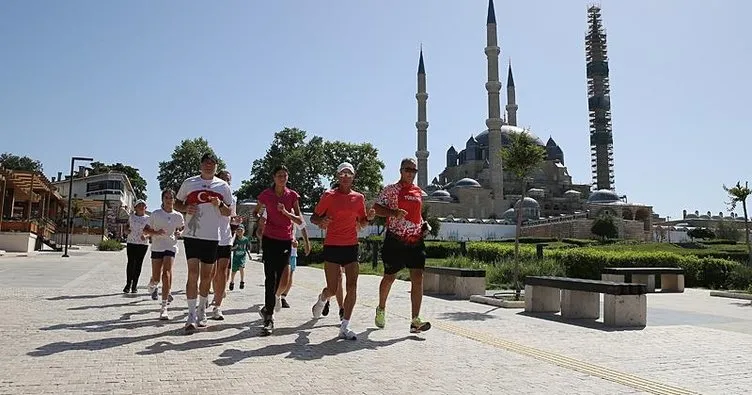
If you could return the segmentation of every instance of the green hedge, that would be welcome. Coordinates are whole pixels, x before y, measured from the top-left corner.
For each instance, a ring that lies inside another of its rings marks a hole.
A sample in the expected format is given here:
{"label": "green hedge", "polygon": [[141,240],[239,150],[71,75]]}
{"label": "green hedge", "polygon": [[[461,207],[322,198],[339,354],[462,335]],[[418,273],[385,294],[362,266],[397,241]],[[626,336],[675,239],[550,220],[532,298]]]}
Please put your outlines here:
{"label": "green hedge", "polygon": [[120,242],[120,241],[112,239],[102,240],[98,245],[97,248],[100,251],[119,251],[121,250],[126,246]]}

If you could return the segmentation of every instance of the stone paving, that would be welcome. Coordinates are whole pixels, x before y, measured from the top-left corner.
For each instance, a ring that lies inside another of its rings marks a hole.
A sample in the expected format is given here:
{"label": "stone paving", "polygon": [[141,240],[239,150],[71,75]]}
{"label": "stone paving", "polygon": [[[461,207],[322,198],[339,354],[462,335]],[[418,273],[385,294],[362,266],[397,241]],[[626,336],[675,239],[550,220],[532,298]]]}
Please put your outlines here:
{"label": "stone paving", "polygon": [[409,283],[396,281],[387,309],[387,329],[377,330],[372,323],[379,277],[360,276],[359,299],[351,324],[360,337],[357,341],[337,340],[336,307],[330,316],[312,321],[310,308],[324,282],[321,270],[299,266],[289,300],[292,306],[277,315],[275,333],[270,337],[260,337],[258,310],[263,299],[262,265],[249,262],[246,289],[232,291],[224,306],[226,321],[210,321],[209,327],[188,337],[181,332],[187,309],[184,302],[185,260],[179,253],[175,273],[175,301],[171,307],[172,321],[157,321],[158,304],[144,293],[150,270],[147,263],[141,277],[141,294],[123,296],[125,252],[109,253],[83,248],[64,260],[58,253],[42,253],[29,257],[0,256],[0,306],[6,313],[0,324],[0,394],[70,394],[135,393],[188,391],[201,394],[266,393],[439,393],[622,394],[645,393],[673,394],[694,393],[742,394],[752,387],[752,305],[747,301],[709,297],[707,291],[689,290],[683,294],[648,295],[648,326],[641,330],[610,330],[599,323],[563,322],[556,317],[522,315],[520,309],[502,309],[470,302],[433,297],[424,298],[423,316],[434,324],[433,330],[416,336],[409,333]]}

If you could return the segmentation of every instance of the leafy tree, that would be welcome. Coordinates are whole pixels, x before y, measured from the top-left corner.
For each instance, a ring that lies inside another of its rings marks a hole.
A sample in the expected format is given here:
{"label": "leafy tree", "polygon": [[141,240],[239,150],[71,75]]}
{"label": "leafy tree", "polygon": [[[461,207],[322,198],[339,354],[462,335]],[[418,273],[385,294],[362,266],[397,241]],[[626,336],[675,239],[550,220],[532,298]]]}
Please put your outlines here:
{"label": "leafy tree", "polygon": [[502,148],[500,155],[504,164],[504,168],[521,181],[521,195],[519,203],[515,209],[515,213],[517,217],[515,239],[515,262],[514,267],[515,299],[519,300],[521,287],[519,280],[519,241],[521,233],[523,206],[525,195],[527,188],[527,179],[535,170],[539,169],[545,159],[546,152],[544,148],[538,145],[535,138],[526,132],[512,132],[509,134],[510,142],[509,146]]}
{"label": "leafy tree", "polygon": [[741,237],[741,234],[734,221],[728,220],[721,220],[717,222],[715,231],[716,237],[720,239],[727,240],[739,241]]}
{"label": "leafy tree", "polygon": [[430,210],[429,206],[423,206],[422,215],[423,219],[428,222],[431,228],[429,232],[430,236],[436,237],[439,235],[441,224],[437,217],[430,215]]}
{"label": "leafy tree", "polygon": [[225,164],[223,160],[217,156],[214,151],[209,145],[208,141],[201,137],[198,138],[182,140],[175,148],[169,161],[159,162],[159,173],[157,178],[159,182],[160,191],[169,188],[177,192],[185,179],[199,174],[200,170],[201,157],[206,153],[214,154],[218,161],[218,171],[225,168]]}
{"label": "leafy tree", "polygon": [[21,156],[15,155],[11,153],[4,153],[0,155],[0,167],[3,167],[9,170],[30,171],[43,172],[43,167],[41,161],[30,158],[26,156]]}
{"label": "leafy tree", "polygon": [[694,239],[696,238],[701,239],[711,239],[715,238],[715,233],[711,230],[707,228],[692,228],[694,229],[690,229],[687,233],[687,236]]}
{"label": "leafy tree", "polygon": [[273,176],[272,172],[278,165],[285,165],[289,172],[289,186],[301,195],[300,204],[302,209],[311,209],[316,203],[325,189],[320,177],[323,160],[323,139],[316,136],[306,142],[306,131],[295,128],[287,128],[275,134],[271,145],[264,157],[253,161],[249,180],[244,180],[236,194],[239,199],[255,198],[265,189],[270,187],[273,183]]}
{"label": "leafy tree", "polygon": [[128,178],[134,190],[137,199],[147,199],[146,190],[147,182],[139,175],[139,170],[131,166],[120,163],[110,164],[109,165],[96,161],[90,164],[91,170],[88,174],[93,175],[102,174],[112,172],[124,173]]}
{"label": "leafy tree", "polygon": [[372,200],[378,195],[383,187],[383,183],[382,172],[386,165],[378,158],[378,150],[370,143],[357,144],[338,141],[326,141],[323,146],[323,153],[324,157],[323,164],[321,171],[321,176],[329,181],[329,183],[336,181],[336,169],[339,164],[343,162],[350,162],[355,168],[357,174],[352,188],[364,194],[367,200]]}
{"label": "leafy tree", "polygon": [[730,188],[723,185],[723,189],[728,193],[730,200],[727,204],[729,207],[729,211],[733,211],[738,203],[742,203],[745,227],[745,237],[748,253],[748,265],[752,265],[752,248],[750,238],[750,231],[746,200],[752,194],[752,190],[748,186],[747,181],[742,187],[739,180],[736,185]]}
{"label": "leafy tree", "polygon": [[603,214],[594,220],[591,229],[591,233],[601,238],[602,241],[606,241],[608,239],[614,239],[618,238],[618,228],[616,224],[613,216],[609,214]]}

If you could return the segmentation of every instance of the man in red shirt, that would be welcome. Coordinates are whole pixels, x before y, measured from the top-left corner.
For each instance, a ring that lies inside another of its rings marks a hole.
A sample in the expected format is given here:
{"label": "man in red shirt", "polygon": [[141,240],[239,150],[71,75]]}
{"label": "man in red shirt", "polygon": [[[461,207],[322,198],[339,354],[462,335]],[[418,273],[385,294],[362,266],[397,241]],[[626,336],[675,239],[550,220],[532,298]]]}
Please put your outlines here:
{"label": "man in red shirt", "polygon": [[364,226],[375,217],[375,213],[373,209],[366,213],[365,199],[362,194],[352,190],[355,173],[355,169],[350,163],[344,162],[338,166],[337,171],[340,186],[324,193],[315,208],[310,221],[326,231],[323,254],[327,287],[323,289],[312,309],[313,317],[317,319],[321,316],[327,301],[336,294],[341,282],[340,266],[344,268],[346,279],[346,296],[344,302],[344,316],[341,322],[340,337],[349,340],[355,340],[357,335],[348,327],[351,315],[356,302],[357,280],[359,272],[358,259],[358,226]]}
{"label": "man in red shirt", "polygon": [[388,295],[397,273],[405,267],[409,269],[411,281],[411,291],[412,319],[410,329],[410,333],[420,333],[428,330],[432,327],[429,322],[422,321],[419,317],[423,293],[423,272],[426,260],[424,238],[430,229],[427,223],[422,219],[422,190],[413,183],[417,172],[417,161],[411,157],[401,160],[400,169],[400,179],[397,183],[386,186],[377,199],[374,208],[377,215],[387,217],[386,232],[382,248],[382,258],[384,265],[384,273],[379,290],[379,305],[376,310],[375,325],[380,328],[385,328],[385,306]]}

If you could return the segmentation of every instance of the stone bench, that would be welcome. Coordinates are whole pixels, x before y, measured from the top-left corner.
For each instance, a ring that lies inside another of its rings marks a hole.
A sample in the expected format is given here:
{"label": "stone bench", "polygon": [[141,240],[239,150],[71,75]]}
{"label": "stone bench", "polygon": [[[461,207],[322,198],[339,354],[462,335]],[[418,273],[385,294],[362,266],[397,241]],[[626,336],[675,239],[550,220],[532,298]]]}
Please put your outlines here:
{"label": "stone bench", "polygon": [[485,295],[485,278],[486,272],[482,269],[472,269],[448,267],[440,267],[426,266],[424,272],[424,278],[423,283],[424,293],[445,294],[451,294],[457,297],[465,299],[469,299],[471,295]]}
{"label": "stone bench", "polygon": [[539,276],[527,276],[525,280],[525,312],[545,312],[556,313],[560,311],[563,318],[576,319],[598,319],[600,315],[600,294],[604,295],[603,317],[605,325],[620,327],[646,327],[647,303],[647,288],[644,284],[640,284],[595,280],[561,277]]}
{"label": "stone bench", "polygon": [[647,292],[651,293],[656,292],[655,281],[655,275],[661,275],[661,292],[672,292],[683,293],[684,289],[684,271],[682,268],[668,267],[609,267],[602,270],[601,279],[605,281],[609,281],[633,283],[645,284],[647,287]]}

